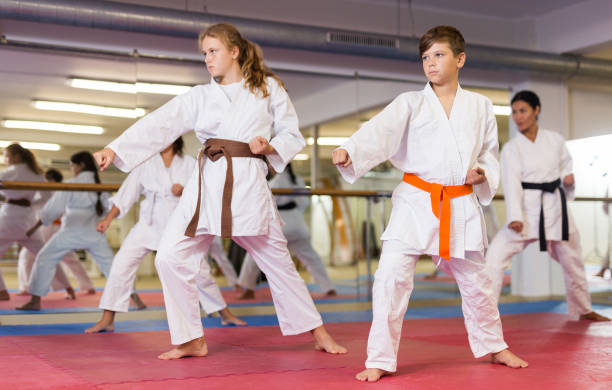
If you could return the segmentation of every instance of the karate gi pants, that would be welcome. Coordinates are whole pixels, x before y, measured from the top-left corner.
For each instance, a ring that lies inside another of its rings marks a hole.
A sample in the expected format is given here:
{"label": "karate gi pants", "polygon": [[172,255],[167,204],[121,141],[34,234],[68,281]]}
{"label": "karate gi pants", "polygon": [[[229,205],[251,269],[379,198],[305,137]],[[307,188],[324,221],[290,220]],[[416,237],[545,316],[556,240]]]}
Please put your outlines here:
{"label": "karate gi pants", "polygon": [[[87,291],[95,288],[84,267],[74,252],[68,252],[61,261],[71,272],[77,281],[80,291]],[[23,247],[19,254],[18,271],[19,291],[27,291],[29,286],[29,280],[36,255]],[[51,284],[52,290],[59,290],[71,287],[68,277],[61,265],[58,265],[54,278]]]}
{"label": "karate gi pants", "polygon": [[[287,246],[289,250],[306,268],[323,293],[327,293],[335,288],[320,257],[313,248],[310,242],[310,236],[307,234],[296,237],[287,236],[288,241]],[[255,263],[249,254],[245,258],[240,271],[240,275],[238,281],[239,285],[247,289],[253,290],[255,289],[260,270]]]}
{"label": "karate gi pants", "polygon": [[84,249],[88,251],[98,265],[103,274],[108,278],[114,255],[108,244],[106,236],[97,232],[93,234],[81,234],[77,231],[72,230],[68,231],[61,230],[52,236],[37,254],[30,279],[29,284],[28,292],[34,295],[43,296],[47,295],[58,264],[68,253],[77,249]]}
{"label": "karate gi pants", "polygon": [[233,266],[229,260],[224,250],[220,239],[214,239],[211,244],[209,248],[209,252],[210,256],[214,259],[218,266],[221,270],[225,277],[229,286],[235,286],[238,282],[238,276]]}
{"label": "karate gi pants", "polygon": [[[185,237],[180,213],[175,212],[172,217],[163,235],[155,262],[162,285],[172,344],[177,345],[202,337],[203,331],[198,304],[197,276],[201,275],[207,284],[215,284],[214,280],[209,271],[203,255],[207,252],[214,235],[200,234],[193,237]],[[322,325],[322,320],[314,305],[305,283],[299,275],[291,259],[281,228],[279,219],[275,219],[270,222],[268,235],[254,236],[238,236],[232,237],[235,242],[253,255],[255,262],[267,275],[281,331],[285,335],[292,335],[309,331]],[[206,268],[208,272],[202,272],[201,268]]]}
{"label": "karate gi pants", "polygon": [[[136,277],[137,270],[145,255],[151,250],[142,245],[143,241],[150,238],[143,230],[136,229],[132,229],[123,242],[113,261],[109,277],[106,283],[99,307],[102,309],[118,312],[127,312],[129,308],[130,296],[133,291],[133,287]],[[218,312],[227,306],[216,284],[210,282],[210,278],[196,277],[198,293],[200,297],[200,301],[205,312],[210,313]],[[204,261],[201,263],[206,265],[200,272],[210,272],[207,263]]]}
{"label": "karate gi pants", "polygon": [[[14,242],[18,243],[29,250],[33,253],[36,253],[43,247],[44,243],[43,237],[39,231],[35,231],[29,238],[24,234],[23,238],[15,239],[6,239],[0,238],[0,257],[3,257],[7,250],[12,246]],[[0,269],[0,291],[7,289]]]}
{"label": "karate gi pants", "polygon": [[[569,314],[575,317],[588,313],[592,311],[591,302],[584,264],[581,258],[581,250],[579,233],[575,230],[569,234],[569,241],[547,241],[547,249],[550,256],[560,264],[563,270]],[[525,240],[522,236],[505,226],[496,236],[489,246],[486,255],[486,264],[492,283],[495,300],[498,301],[501,293],[504,272],[510,265],[512,256],[524,250],[530,244],[539,240],[535,239]]]}
{"label": "karate gi pants", "polygon": [[[410,254],[410,248],[404,243],[398,240],[383,241],[381,257],[373,286],[373,319],[368,341],[366,368],[376,368],[395,373],[397,366],[397,355],[401,337],[401,331],[404,317],[414,285],[414,270],[419,256]],[[470,347],[476,358],[509,348],[503,339],[502,325],[491,287],[491,283],[484,262],[484,257],[478,252],[466,252],[466,259],[453,258],[449,261],[442,259],[439,263],[439,269],[454,277],[457,282],[462,298],[462,309]]]}

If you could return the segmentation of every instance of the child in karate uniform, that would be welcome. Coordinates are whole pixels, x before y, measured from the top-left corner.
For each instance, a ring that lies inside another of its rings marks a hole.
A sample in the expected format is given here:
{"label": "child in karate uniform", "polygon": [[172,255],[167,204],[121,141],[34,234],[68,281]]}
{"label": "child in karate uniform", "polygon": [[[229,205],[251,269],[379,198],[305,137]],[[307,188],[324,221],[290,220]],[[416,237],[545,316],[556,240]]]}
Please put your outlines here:
{"label": "child in karate uniform", "polygon": [[205,277],[201,271],[203,257],[215,236],[230,237],[249,252],[268,277],[281,330],[286,335],[311,331],[315,340],[315,348],[332,353],[345,353],[346,349],[336,343],[327,332],[303,281],[297,272],[287,249],[287,242],[282,233],[280,219],[266,181],[267,170],[264,155],[277,172],[282,171],[287,163],[306,145],[299,129],[295,110],[281,82],[264,64],[260,48],[242,37],[236,28],[228,24],[218,24],[210,27],[200,35],[199,42],[206,66],[212,77],[210,84],[196,86],[138,121],[104,149],[95,155],[102,170],[113,162],[121,169],[128,171],[163,149],[177,137],[193,129],[204,146],[200,153],[197,166],[163,234],[156,258],[156,266],[162,283],[173,349],[160,355],[159,359],[175,359],[187,356],[205,356],[208,351],[204,339],[198,304],[196,276]]}
{"label": "child in karate uniform", "polygon": [[421,39],[419,48],[428,82],[424,90],[401,94],[381,112],[366,123],[343,145],[333,152],[333,160],[346,180],[351,183],[377,165],[387,160],[405,173],[404,179],[393,192],[393,208],[388,226],[382,236],[383,243],[381,256],[373,288],[373,320],[368,341],[366,369],[355,376],[360,381],[376,381],[382,376],[396,371],[402,324],[412,290],[415,266],[420,254],[430,254],[442,270],[456,278],[462,297],[462,305],[470,346],[475,357],[491,354],[493,361],[513,367],[526,367],[527,363],[510,352],[503,338],[500,316],[491,290],[491,283],[485,268],[483,252],[486,246],[485,224],[479,202],[489,204],[496,191],[499,179],[497,127],[491,102],[483,96],[463,90],[458,84],[458,74],[465,62],[465,43],[458,29],[447,26],[438,26],[428,31]]}

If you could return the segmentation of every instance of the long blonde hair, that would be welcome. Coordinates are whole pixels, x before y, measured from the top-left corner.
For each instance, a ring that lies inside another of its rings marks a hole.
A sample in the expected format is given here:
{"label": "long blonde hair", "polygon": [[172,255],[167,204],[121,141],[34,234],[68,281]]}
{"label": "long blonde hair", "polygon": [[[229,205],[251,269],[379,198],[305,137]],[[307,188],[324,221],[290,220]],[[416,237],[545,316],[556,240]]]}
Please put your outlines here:
{"label": "long blonde hair", "polygon": [[278,82],[280,86],[286,89],[284,84],[280,78],[276,75],[264,64],[263,57],[263,53],[260,46],[242,37],[242,36],[236,27],[227,23],[219,23],[211,26],[201,32],[198,40],[201,51],[203,39],[208,36],[218,39],[230,50],[234,47],[238,47],[239,53],[238,62],[240,66],[242,74],[250,91],[255,94],[260,91],[264,97],[270,96],[266,83],[266,77],[272,77]]}

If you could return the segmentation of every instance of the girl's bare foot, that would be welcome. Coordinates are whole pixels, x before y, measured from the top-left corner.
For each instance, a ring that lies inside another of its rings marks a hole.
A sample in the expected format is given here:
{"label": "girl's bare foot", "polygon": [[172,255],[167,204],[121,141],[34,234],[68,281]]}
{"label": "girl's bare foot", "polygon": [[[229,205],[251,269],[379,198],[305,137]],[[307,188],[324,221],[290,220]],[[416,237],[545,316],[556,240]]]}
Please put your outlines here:
{"label": "girl's bare foot", "polygon": [[203,357],[207,355],[207,346],[203,336],[178,346],[169,351],[159,355],[157,359],[166,360],[170,360],[179,359],[185,357]]}
{"label": "girl's bare foot", "polygon": [[135,305],[138,310],[142,310],[147,308],[146,304],[143,302],[137,293],[132,293],[130,296],[130,297],[132,301]]}
{"label": "girl's bare foot", "polygon": [[114,322],[115,312],[108,310],[104,310],[103,314],[102,319],[93,326],[85,330],[85,333],[110,332],[114,331]]}
{"label": "girl's bare foot", "polygon": [[16,308],[18,310],[29,310],[36,311],[41,309],[41,306],[40,297],[35,295],[32,295],[30,301],[21,306]]}
{"label": "girl's bare foot", "polygon": [[10,295],[7,290],[1,290],[0,293],[0,301],[6,301],[10,300]]}
{"label": "girl's bare foot", "polygon": [[93,288],[89,289],[84,293],[87,295],[94,295],[96,294],[96,290]]}
{"label": "girl's bare foot", "polygon": [[356,374],[355,378],[360,381],[367,382],[377,382],[381,377],[386,375],[390,375],[391,373],[387,371],[375,368],[368,368]]}
{"label": "girl's bare foot", "polygon": [[318,350],[333,354],[346,354],[348,349],[336,343],[326,330],[323,325],[311,330],[311,332],[315,339],[315,349]]}
{"label": "girl's bare foot", "polygon": [[76,295],[74,290],[72,287],[68,287],[67,289],[66,287],[66,295],[65,299],[71,300],[75,300],[76,299]]}
{"label": "girl's bare foot", "polygon": [[239,326],[243,326],[247,325],[247,323],[234,315],[227,307],[223,309],[219,312],[219,313],[221,317],[221,324],[224,325],[229,325],[231,324]]}
{"label": "girl's bare foot", "polygon": [[598,321],[610,321],[610,319],[609,318],[597,313],[593,311],[589,313],[581,315],[579,319],[581,320]]}
{"label": "girl's bare foot", "polygon": [[325,295],[327,297],[332,297],[337,296],[337,293],[335,289],[331,289],[333,290],[329,290]]}
{"label": "girl's bare foot", "polygon": [[238,299],[242,300],[255,299],[254,290],[249,289],[245,289],[243,293],[238,297]]}
{"label": "girl's bare foot", "polygon": [[528,363],[512,353],[508,348],[497,353],[491,354],[491,362],[493,363],[505,365],[511,368],[524,368],[528,367]]}

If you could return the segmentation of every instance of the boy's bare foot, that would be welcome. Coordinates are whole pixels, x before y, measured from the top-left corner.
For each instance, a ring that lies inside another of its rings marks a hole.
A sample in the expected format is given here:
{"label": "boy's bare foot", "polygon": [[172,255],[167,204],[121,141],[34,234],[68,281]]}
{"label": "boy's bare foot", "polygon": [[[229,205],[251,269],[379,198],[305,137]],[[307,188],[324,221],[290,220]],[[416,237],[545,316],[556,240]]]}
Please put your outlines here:
{"label": "boy's bare foot", "polygon": [[104,310],[103,314],[102,319],[93,326],[85,330],[85,333],[110,332],[114,331],[114,322],[115,312],[108,310]]}
{"label": "boy's bare foot", "polygon": [[169,351],[159,355],[157,359],[166,360],[170,360],[179,359],[185,357],[202,357],[206,356],[208,351],[206,343],[203,337],[200,337],[178,346]]}
{"label": "boy's bare foot", "polygon": [[336,343],[326,330],[323,325],[322,325],[310,331],[315,339],[315,349],[326,352],[332,354],[346,354],[348,349]]}
{"label": "boy's bare foot", "polygon": [[147,307],[141,299],[137,293],[132,293],[130,296],[131,299],[135,306],[136,306],[137,310],[142,310],[147,308]]}
{"label": "boy's bare foot", "polygon": [[10,300],[10,295],[7,290],[1,290],[0,293],[0,301],[6,301]]}
{"label": "boy's bare foot", "polygon": [[[15,295],[20,296],[30,296],[30,293],[25,290],[22,290],[15,294]],[[0,294],[2,293],[1,291]],[[0,300],[2,300],[1,298]]]}
{"label": "boy's bare foot", "polygon": [[333,297],[338,295],[336,290],[334,289],[330,290],[324,295],[327,297]]}
{"label": "boy's bare foot", "polygon": [[76,295],[74,290],[72,287],[68,287],[67,289],[66,287],[66,294],[65,299],[71,300],[75,300],[76,299]]}
{"label": "boy's bare foot", "polygon": [[245,289],[243,293],[240,295],[239,295],[238,299],[242,300],[255,299],[254,290],[249,289]]}
{"label": "boy's bare foot", "polygon": [[93,288],[89,289],[84,293],[87,295],[94,295],[96,294],[96,290]]}
{"label": "boy's bare foot", "polygon": [[247,325],[247,323],[234,315],[230,310],[226,307],[219,312],[221,319],[221,324],[224,325],[229,325],[231,324],[239,326],[243,326]]}
{"label": "boy's bare foot", "polygon": [[491,354],[491,362],[493,363],[505,365],[512,368],[524,368],[528,367],[528,363],[512,353],[508,348],[497,353]]}
{"label": "boy's bare foot", "polygon": [[602,315],[593,311],[589,313],[581,315],[579,319],[581,320],[598,321],[610,321],[610,319],[609,318]]}
{"label": "boy's bare foot", "polygon": [[376,382],[383,376],[387,375],[391,375],[391,373],[387,371],[375,368],[368,368],[356,374],[355,378],[360,381],[367,382]]}
{"label": "boy's bare foot", "polygon": [[235,292],[239,292],[243,291],[243,287],[238,284],[235,284],[233,289],[234,289]]}
{"label": "boy's bare foot", "polygon": [[38,296],[32,295],[30,301],[21,306],[16,308],[18,310],[29,310],[36,311],[41,309],[40,297]]}

